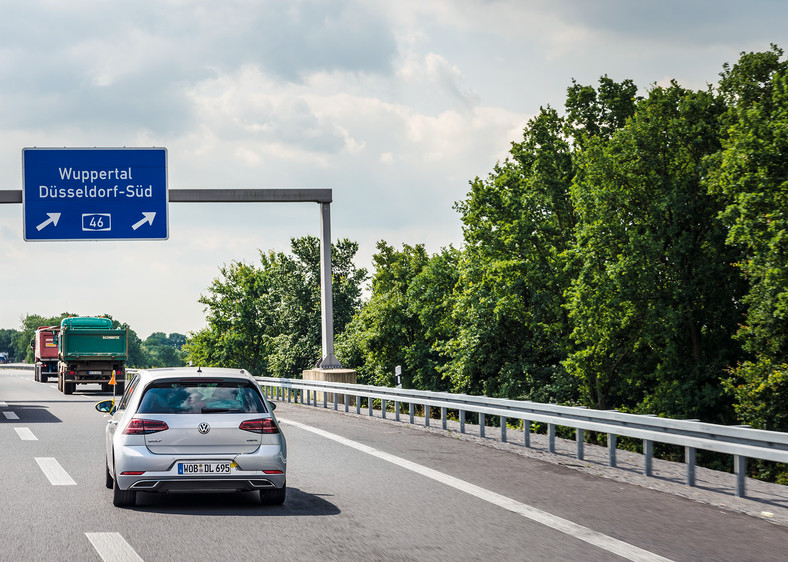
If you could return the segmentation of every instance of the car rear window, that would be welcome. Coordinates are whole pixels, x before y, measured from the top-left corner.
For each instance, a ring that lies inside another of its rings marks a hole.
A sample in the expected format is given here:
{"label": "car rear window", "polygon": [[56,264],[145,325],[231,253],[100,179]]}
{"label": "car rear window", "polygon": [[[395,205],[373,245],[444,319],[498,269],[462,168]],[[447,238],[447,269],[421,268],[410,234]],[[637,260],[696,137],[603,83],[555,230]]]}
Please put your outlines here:
{"label": "car rear window", "polygon": [[208,381],[204,382],[180,381],[156,382],[145,390],[137,413],[154,414],[201,414],[224,413],[263,413],[267,411],[259,394],[249,381]]}

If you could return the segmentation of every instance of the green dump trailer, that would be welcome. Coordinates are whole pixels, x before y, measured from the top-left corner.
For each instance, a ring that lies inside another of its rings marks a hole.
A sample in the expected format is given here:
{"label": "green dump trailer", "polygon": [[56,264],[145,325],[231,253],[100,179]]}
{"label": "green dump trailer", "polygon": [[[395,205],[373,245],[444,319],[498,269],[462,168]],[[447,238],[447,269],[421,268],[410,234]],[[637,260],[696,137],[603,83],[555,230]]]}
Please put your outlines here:
{"label": "green dump trailer", "polygon": [[122,393],[125,385],[125,362],[128,356],[128,327],[113,328],[111,320],[107,318],[85,317],[71,317],[62,320],[57,338],[58,344],[58,389],[65,394],[72,394],[77,384],[100,384],[104,391],[112,391],[110,383],[114,374],[116,382],[116,394]]}

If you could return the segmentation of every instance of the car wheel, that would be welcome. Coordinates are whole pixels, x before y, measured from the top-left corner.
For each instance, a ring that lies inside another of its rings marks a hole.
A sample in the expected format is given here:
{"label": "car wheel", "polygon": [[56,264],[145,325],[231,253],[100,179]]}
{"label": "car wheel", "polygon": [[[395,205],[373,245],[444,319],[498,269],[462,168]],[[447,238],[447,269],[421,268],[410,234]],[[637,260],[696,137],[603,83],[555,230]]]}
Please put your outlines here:
{"label": "car wheel", "polygon": [[108,466],[106,462],[105,463],[105,470],[106,474],[105,479],[106,477],[105,485],[106,483],[106,488],[111,489],[113,489],[114,481],[114,480]]}
{"label": "car wheel", "polygon": [[267,505],[281,505],[284,503],[286,496],[286,484],[281,487],[283,488],[273,489],[268,489],[260,490],[260,495],[262,504]]}
{"label": "car wheel", "polygon": [[133,490],[121,490],[118,486],[117,478],[115,478],[113,484],[113,505],[116,507],[133,507],[136,503],[136,492]]}

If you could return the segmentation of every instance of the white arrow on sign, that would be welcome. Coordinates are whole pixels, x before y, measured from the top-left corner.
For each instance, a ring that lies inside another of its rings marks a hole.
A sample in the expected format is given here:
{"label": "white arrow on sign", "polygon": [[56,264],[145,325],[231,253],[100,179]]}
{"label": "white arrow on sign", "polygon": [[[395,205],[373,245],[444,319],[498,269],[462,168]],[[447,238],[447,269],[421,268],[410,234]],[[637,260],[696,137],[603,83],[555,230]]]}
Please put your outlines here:
{"label": "white arrow on sign", "polygon": [[132,230],[136,230],[140,227],[147,222],[152,226],[156,213],[154,212],[143,212],[143,219],[132,225]]}
{"label": "white arrow on sign", "polygon": [[35,227],[39,232],[44,228],[50,224],[54,224],[56,227],[62,213],[47,213],[48,219]]}

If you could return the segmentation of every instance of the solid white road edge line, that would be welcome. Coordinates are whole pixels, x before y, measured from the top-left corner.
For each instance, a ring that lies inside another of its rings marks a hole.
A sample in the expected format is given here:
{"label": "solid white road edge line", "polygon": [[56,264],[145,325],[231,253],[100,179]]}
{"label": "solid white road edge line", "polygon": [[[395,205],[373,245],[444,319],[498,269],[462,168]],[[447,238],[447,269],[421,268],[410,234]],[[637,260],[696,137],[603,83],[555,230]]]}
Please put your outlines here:
{"label": "solid white road edge line", "polygon": [[115,532],[94,532],[85,534],[101,558],[106,562],[142,562],[143,560],[121,535]]}
{"label": "solid white road edge line", "polygon": [[670,562],[670,560],[651,552],[528,505],[435,470],[329,432],[294,421],[276,418],[281,422],[313,433],[376,457],[444,484],[515,513],[629,560],[640,562],[655,561]]}
{"label": "solid white road edge line", "polygon": [[52,485],[76,485],[76,483],[61,466],[55,458],[49,457],[36,457],[35,459],[47,478],[49,479]]}
{"label": "solid white road edge line", "polygon": [[28,427],[15,427],[14,429],[22,440],[37,440],[37,437],[33,433]]}

